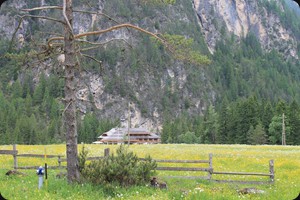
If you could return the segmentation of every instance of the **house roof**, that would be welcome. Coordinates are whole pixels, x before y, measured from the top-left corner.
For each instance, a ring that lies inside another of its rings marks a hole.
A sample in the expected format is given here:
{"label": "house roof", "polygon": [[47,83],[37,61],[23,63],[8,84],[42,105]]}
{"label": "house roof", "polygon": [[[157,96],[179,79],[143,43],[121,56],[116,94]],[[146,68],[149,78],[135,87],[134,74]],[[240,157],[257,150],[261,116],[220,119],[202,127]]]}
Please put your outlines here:
{"label": "house roof", "polygon": [[[118,143],[126,141],[128,138],[128,128],[114,128],[104,133],[98,137],[98,141],[94,143],[109,142],[114,142]],[[149,132],[149,131],[143,128],[130,128],[129,130],[130,142],[135,143],[140,143],[144,141],[151,140],[160,140],[160,138],[157,134]]]}

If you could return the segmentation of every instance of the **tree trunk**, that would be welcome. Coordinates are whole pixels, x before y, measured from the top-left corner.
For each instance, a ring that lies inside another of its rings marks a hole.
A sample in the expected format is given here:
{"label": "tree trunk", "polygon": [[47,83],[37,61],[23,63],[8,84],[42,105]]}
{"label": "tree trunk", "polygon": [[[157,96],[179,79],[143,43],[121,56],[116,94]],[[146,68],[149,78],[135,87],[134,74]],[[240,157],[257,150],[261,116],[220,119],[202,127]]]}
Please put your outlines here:
{"label": "tree trunk", "polygon": [[67,178],[69,183],[75,182],[79,180],[78,156],[77,145],[77,132],[76,109],[75,82],[74,76],[75,66],[75,50],[74,37],[70,29],[73,25],[73,21],[72,0],[66,0],[66,16],[71,26],[70,28],[66,23],[64,27],[64,38],[65,70],[65,89],[64,87],[65,95],[65,99],[66,107],[64,113],[64,126],[66,133],[66,144],[67,166]]}

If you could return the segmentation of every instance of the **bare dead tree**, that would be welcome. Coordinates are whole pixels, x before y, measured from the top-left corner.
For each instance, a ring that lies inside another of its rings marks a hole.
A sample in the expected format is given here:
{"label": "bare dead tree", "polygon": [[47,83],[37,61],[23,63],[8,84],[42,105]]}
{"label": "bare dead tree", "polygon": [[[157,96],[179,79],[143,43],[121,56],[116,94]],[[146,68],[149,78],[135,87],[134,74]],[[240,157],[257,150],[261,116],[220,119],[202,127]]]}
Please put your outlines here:
{"label": "bare dead tree", "polygon": [[[189,54],[189,50],[183,50],[172,43],[172,41],[166,43],[166,39],[160,34],[155,34],[151,32],[132,24],[127,23],[123,24],[118,23],[116,20],[104,13],[78,10],[72,10],[72,0],[63,0],[63,6],[45,6],[21,10],[26,12],[51,9],[62,10],[62,19],[51,18],[47,16],[27,15],[20,16],[20,23],[25,18],[32,17],[51,21],[57,23],[63,24],[64,30],[62,36],[56,34],[47,39],[46,43],[42,45],[42,52],[38,53],[38,59],[47,59],[49,54],[57,53],[56,49],[62,49],[61,55],[59,55],[60,61],[64,66],[64,74],[65,84],[64,88],[65,98],[64,100],[65,106],[63,113],[63,118],[66,135],[67,174],[68,183],[76,182],[80,179],[80,175],[78,165],[78,159],[77,140],[78,136],[77,131],[76,108],[76,89],[75,76],[76,66],[80,65],[78,56],[80,56],[91,59],[100,64],[102,63],[95,58],[82,52],[102,46],[105,44],[114,40],[115,39],[102,43],[95,43],[81,39],[87,36],[99,35],[120,29],[132,29],[150,36],[154,38],[158,41],[178,59],[185,61]],[[115,25],[105,29],[82,33],[78,34],[74,34],[73,27],[73,14],[76,12],[87,14],[100,15],[107,18],[115,23]],[[87,44],[90,46],[83,48],[78,47],[83,43]],[[208,59],[206,58],[199,63],[207,63]],[[128,42],[123,39],[120,40],[131,46]]]}
{"label": "bare dead tree", "polygon": [[[84,11],[73,11],[72,6],[72,0],[63,0],[63,7],[57,6],[47,6],[28,9],[22,9],[26,12],[37,10],[56,9],[62,10],[63,16],[64,19],[55,19],[44,16],[25,15],[20,18],[31,17],[44,19],[62,23],[64,27],[63,37],[52,37],[47,40],[47,44],[44,47],[46,52],[51,51],[54,46],[63,44],[58,42],[63,42],[64,65],[65,87],[64,85],[65,100],[64,98],[65,108],[63,113],[64,117],[64,126],[66,133],[66,144],[67,166],[67,178],[69,183],[75,182],[80,179],[80,175],[78,166],[77,133],[76,108],[76,93],[75,72],[75,68],[78,63],[76,57],[78,53],[75,45],[80,42],[81,38],[92,35],[99,35],[119,29],[126,28],[130,28],[149,35],[155,38],[167,46],[167,45],[164,39],[158,35],[139,27],[131,24],[118,24],[106,29],[78,34],[74,34],[73,29],[73,12],[80,12],[90,14],[95,14],[94,12]],[[101,62],[91,56],[79,52],[79,55],[93,59],[94,61]],[[101,13],[96,13],[108,17],[106,14]],[[95,46],[100,44],[91,44]]]}
{"label": "bare dead tree", "polygon": [[76,58],[75,45],[75,39],[73,33],[73,21],[72,0],[64,0],[64,15],[66,22],[64,26],[64,45],[65,63],[64,61],[65,69],[65,85],[64,89],[65,95],[65,102],[67,106],[64,113],[64,125],[66,133],[66,144],[67,166],[67,178],[69,182],[79,181],[80,175],[78,161],[77,139],[78,135],[77,132],[76,109],[76,93],[74,71],[75,73],[75,62]]}

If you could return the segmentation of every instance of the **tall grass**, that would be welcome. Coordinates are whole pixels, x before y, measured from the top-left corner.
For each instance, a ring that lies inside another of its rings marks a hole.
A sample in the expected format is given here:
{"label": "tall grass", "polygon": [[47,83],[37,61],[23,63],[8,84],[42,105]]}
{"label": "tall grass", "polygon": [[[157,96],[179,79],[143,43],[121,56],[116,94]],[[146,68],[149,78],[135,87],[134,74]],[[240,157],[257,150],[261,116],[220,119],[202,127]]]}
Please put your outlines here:
{"label": "tall grass", "polygon": [[[224,183],[217,183],[198,179],[190,180],[175,178],[167,178],[168,175],[195,175],[195,172],[183,172],[179,173],[162,171],[157,172],[157,177],[168,184],[168,190],[162,190],[157,189],[147,186],[142,186],[129,188],[94,186],[87,184],[77,184],[69,185],[65,179],[57,179],[56,174],[60,171],[56,170],[49,170],[48,187],[44,186],[41,190],[38,190],[38,178],[34,170],[22,170],[27,176],[6,176],[5,173],[13,167],[13,160],[12,156],[0,155],[0,191],[5,198],[10,199],[196,199],[217,199],[228,200],[243,199],[272,199],[276,200],[280,199],[287,200],[295,198],[300,191],[300,146],[259,146],[237,145],[191,145],[177,144],[161,145],[131,145],[130,150],[134,152],[140,157],[144,157],[149,154],[154,159],[174,159],[207,160],[209,152],[213,154],[213,166],[215,171],[257,172],[268,173],[270,159],[275,160],[275,183],[271,185],[244,185]],[[16,145],[20,154],[27,153],[43,154],[46,148],[47,154],[58,154],[65,155],[65,145]],[[110,148],[113,154],[117,148],[117,145],[84,145],[90,151],[89,156],[103,156],[105,148]],[[250,180],[256,180],[267,181],[268,177],[231,176],[225,175],[213,175],[213,179]],[[19,166],[44,165],[45,159],[28,158],[18,157],[18,162]],[[237,191],[246,187],[253,187],[265,191],[264,194],[241,195]],[[57,159],[48,159],[45,161],[50,165],[57,165]],[[12,146],[0,146],[0,149],[11,150]],[[197,165],[205,167],[205,164],[196,164]],[[186,164],[186,166],[195,166],[192,164]],[[197,172],[196,175],[201,174]]]}

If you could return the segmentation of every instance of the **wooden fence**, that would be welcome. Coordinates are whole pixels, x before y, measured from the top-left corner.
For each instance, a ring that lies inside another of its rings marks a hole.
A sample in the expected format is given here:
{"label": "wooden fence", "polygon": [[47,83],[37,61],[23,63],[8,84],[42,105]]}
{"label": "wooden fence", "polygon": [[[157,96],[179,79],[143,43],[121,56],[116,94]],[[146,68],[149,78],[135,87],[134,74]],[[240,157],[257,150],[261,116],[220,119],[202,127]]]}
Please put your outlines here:
{"label": "wooden fence", "polygon": [[[269,173],[251,172],[226,172],[214,171],[212,159],[213,159],[213,154],[210,153],[208,159],[209,160],[164,160],[152,159],[159,163],[174,163],[178,165],[183,164],[189,163],[194,164],[205,164],[207,167],[186,167],[160,166],[155,169],[161,171],[192,171],[197,172],[201,171],[203,172],[207,172],[207,176],[168,176],[171,177],[183,178],[194,179],[203,179],[210,180],[218,182],[237,182],[243,184],[250,184],[252,183],[257,184],[274,183],[275,174],[274,165],[274,160],[269,161]],[[39,154],[18,154],[18,150],[16,149],[16,145],[13,145],[13,150],[0,150],[0,154],[8,155],[12,155],[14,159],[14,169],[36,169],[40,166],[18,166],[17,157],[27,157],[44,158],[45,155]],[[214,175],[225,175],[256,176],[260,176],[269,177],[269,181],[247,181],[241,180],[243,181],[235,180],[217,180],[212,177]],[[62,162],[67,162],[63,155],[46,155],[46,158],[57,158],[58,166],[48,166],[49,169],[64,169],[67,167],[62,165]],[[98,160],[103,158],[109,155],[110,151],[108,148],[104,150],[104,156],[94,157],[88,157],[87,160]],[[143,157],[139,159],[144,160]]]}
{"label": "wooden fence", "polygon": [[205,164],[209,166],[205,167],[180,167],[166,166],[168,167],[163,166],[157,167],[156,170],[163,171],[189,171],[198,172],[200,171],[209,173],[206,175],[208,176],[170,176],[168,177],[187,178],[191,179],[196,178],[211,180],[213,171],[212,160],[212,154],[209,154],[209,159],[207,160],[161,160],[153,159],[158,163],[168,163],[185,164],[189,163],[196,164]]}
{"label": "wooden fence", "polygon": [[[62,155],[57,155],[33,154],[18,154],[18,150],[16,149],[16,145],[13,145],[13,150],[0,150],[0,155],[12,155],[14,160],[14,164],[13,168],[17,170],[18,169],[36,169],[40,166],[18,166],[18,157],[22,157],[41,158],[57,158],[59,162],[59,160],[64,156]],[[59,166],[48,166],[49,169],[54,169],[59,168]]]}

